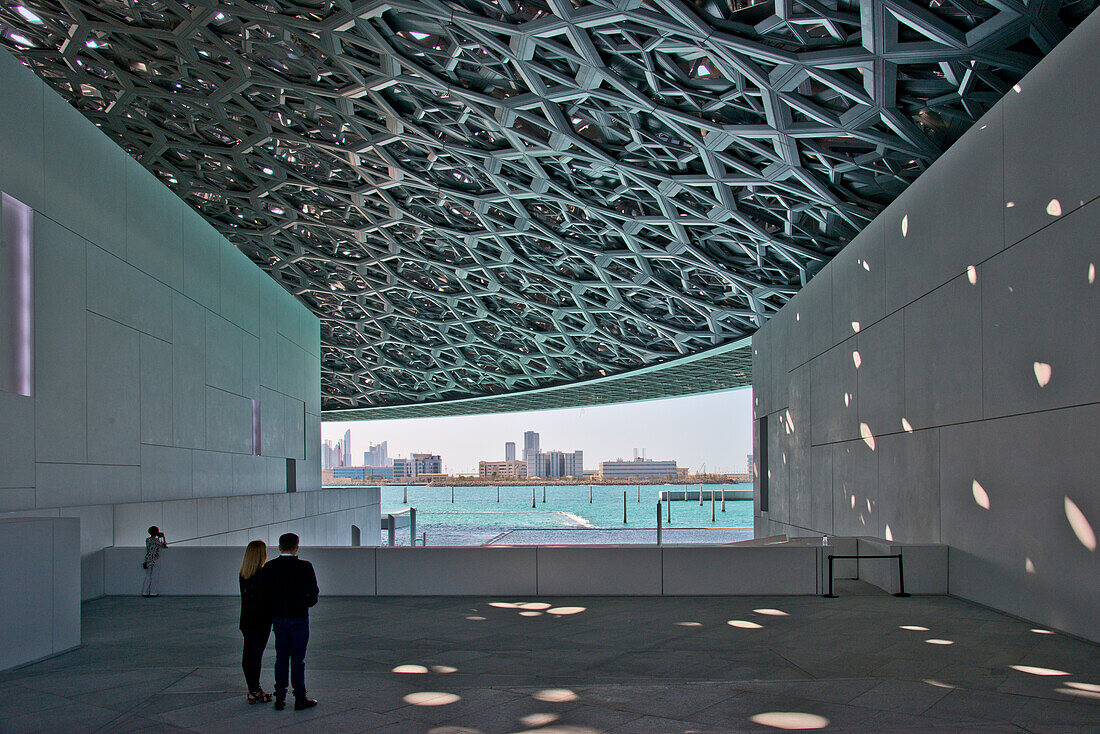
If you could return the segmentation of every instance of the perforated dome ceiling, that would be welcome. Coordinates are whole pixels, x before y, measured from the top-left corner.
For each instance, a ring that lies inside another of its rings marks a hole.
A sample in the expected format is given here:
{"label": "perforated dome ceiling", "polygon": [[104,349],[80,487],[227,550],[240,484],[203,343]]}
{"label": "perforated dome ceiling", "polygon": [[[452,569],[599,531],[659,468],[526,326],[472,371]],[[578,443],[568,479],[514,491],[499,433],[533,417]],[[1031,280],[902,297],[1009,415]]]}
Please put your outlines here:
{"label": "perforated dome ceiling", "polygon": [[[29,0],[0,4],[0,41],[322,318],[323,406],[327,411],[497,396],[612,376],[732,344],[752,333],[1090,11],[1096,2],[1026,2],[969,0],[854,2],[702,0],[493,0],[215,3]],[[727,386],[749,382],[743,371],[724,377]]]}

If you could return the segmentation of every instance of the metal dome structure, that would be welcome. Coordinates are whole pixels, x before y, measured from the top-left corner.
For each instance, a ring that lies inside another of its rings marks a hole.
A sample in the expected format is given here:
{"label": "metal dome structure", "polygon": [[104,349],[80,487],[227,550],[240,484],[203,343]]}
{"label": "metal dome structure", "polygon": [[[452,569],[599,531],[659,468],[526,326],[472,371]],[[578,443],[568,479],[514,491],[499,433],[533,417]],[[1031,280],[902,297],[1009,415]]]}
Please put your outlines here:
{"label": "metal dome structure", "polygon": [[[5,0],[0,5],[0,41],[200,213],[322,319],[322,392],[325,415],[376,417],[388,411],[454,401],[451,408],[415,408],[431,415],[525,404],[496,398],[538,394],[534,407],[563,404],[562,386],[585,382],[588,403],[749,385],[751,368],[744,341],[1095,6],[1094,0],[765,0],[273,0],[225,2],[158,0]],[[654,367],[670,365],[669,379],[653,379]],[[711,354],[719,361],[700,372],[698,358]]]}

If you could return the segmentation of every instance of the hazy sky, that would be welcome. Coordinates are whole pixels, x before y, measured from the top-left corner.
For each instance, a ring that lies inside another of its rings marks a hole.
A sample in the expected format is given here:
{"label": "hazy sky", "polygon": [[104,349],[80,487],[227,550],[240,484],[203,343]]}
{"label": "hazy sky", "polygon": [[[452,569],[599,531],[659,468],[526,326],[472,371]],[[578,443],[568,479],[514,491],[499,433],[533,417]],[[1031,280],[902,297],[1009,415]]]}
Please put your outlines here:
{"label": "hazy sky", "polygon": [[542,450],[584,451],[585,469],[597,469],[600,461],[632,458],[634,448],[645,449],[647,459],[672,459],[696,473],[705,461],[707,471],[745,472],[747,454],[751,451],[751,388],[743,388],[719,393],[608,406],[472,416],[348,422],[322,424],[322,438],[337,441],[349,427],[352,432],[352,456],[354,465],[361,465],[369,444],[388,440],[389,457],[406,456],[414,451],[441,454],[447,473],[477,472],[479,460],[504,460],[504,442],[513,440],[517,445],[517,458],[522,456],[524,430],[538,431]]}

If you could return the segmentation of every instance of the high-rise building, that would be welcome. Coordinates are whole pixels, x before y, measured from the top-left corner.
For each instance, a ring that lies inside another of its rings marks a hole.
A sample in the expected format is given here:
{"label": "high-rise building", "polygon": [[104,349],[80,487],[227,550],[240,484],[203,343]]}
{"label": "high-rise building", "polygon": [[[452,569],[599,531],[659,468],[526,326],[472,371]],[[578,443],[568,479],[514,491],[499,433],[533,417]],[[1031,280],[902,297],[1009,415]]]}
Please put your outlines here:
{"label": "high-rise building", "polygon": [[532,456],[538,454],[540,450],[539,433],[532,431],[526,431],[524,434],[524,447],[523,458],[525,462]]}
{"label": "high-rise building", "polygon": [[364,465],[372,467],[384,467],[392,465],[392,461],[388,458],[388,442],[384,441],[379,444],[370,444],[368,451],[364,453]]}
{"label": "high-rise building", "polygon": [[343,466],[352,466],[351,437],[351,430],[349,429],[344,433],[343,444]]}
{"label": "high-rise building", "polygon": [[536,477],[547,479],[553,479],[572,476],[577,477],[583,476],[583,451],[578,450],[573,452],[552,451],[535,453],[528,457],[525,463],[527,468],[527,478]]}
{"label": "high-rise building", "polygon": [[516,457],[516,446],[515,442],[506,442],[505,447],[505,461],[515,461]]}

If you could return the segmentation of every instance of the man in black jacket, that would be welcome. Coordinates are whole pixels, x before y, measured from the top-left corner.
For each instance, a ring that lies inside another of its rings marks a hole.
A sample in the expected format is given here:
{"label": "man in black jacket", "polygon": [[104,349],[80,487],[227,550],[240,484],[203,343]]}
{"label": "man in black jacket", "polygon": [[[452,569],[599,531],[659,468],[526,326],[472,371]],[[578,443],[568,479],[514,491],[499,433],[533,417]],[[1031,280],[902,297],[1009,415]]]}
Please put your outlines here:
{"label": "man in black jacket", "polygon": [[307,698],[304,680],[304,659],[309,636],[308,609],[317,603],[319,591],[312,563],[297,558],[300,538],[294,533],[285,533],[279,539],[280,555],[264,566],[261,582],[264,597],[270,607],[275,640],[276,655],[275,664],[275,710],[284,710],[288,684],[288,665],[295,698],[294,710],[303,710],[315,706],[318,701]]}

